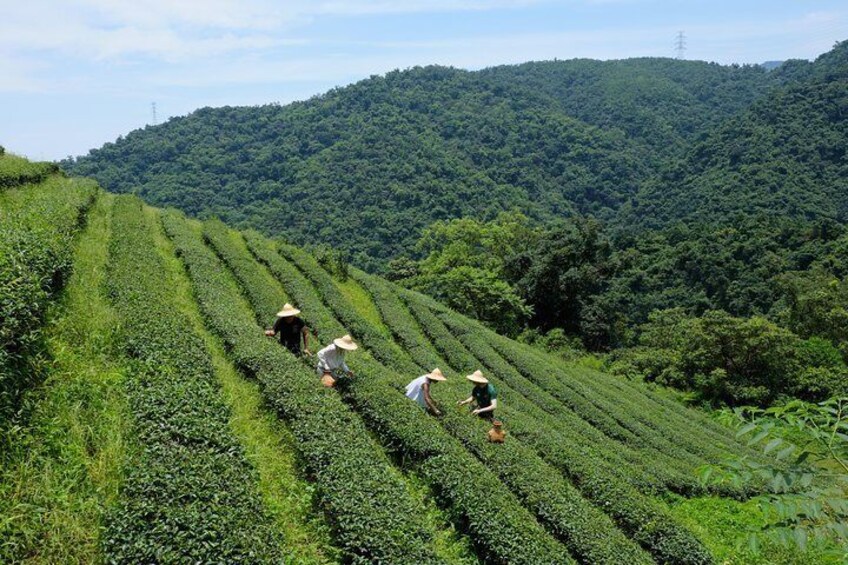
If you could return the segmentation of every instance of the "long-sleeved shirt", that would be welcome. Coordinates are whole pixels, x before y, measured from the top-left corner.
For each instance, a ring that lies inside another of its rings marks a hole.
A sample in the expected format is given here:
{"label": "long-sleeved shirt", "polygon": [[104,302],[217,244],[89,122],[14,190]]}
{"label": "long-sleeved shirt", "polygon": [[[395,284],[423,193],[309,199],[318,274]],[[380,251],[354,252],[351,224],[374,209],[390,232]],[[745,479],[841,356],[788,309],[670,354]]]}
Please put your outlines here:
{"label": "long-sleeved shirt", "polygon": [[344,359],[345,351],[333,344],[331,344],[320,350],[317,354],[318,361],[317,368],[318,375],[325,373],[332,373],[337,369],[341,369],[346,372],[350,371]]}
{"label": "long-sleeved shirt", "polygon": [[405,389],[405,393],[407,397],[415,401],[423,408],[427,408],[426,398],[424,389],[424,385],[427,381],[427,375],[423,375],[415,379],[408,384]]}

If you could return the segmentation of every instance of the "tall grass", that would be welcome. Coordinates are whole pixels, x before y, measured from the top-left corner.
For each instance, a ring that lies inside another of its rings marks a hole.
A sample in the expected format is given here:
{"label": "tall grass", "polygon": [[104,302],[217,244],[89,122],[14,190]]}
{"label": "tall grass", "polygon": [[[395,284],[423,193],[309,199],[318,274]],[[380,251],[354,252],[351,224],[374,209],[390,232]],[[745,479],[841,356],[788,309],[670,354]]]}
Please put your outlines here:
{"label": "tall grass", "polygon": [[60,302],[49,308],[44,338],[49,361],[36,368],[44,373],[44,384],[26,397],[32,416],[27,426],[13,429],[8,444],[12,447],[3,457],[2,479],[0,483],[0,562],[59,563],[100,563],[99,542],[101,519],[104,509],[115,500],[122,478],[122,468],[130,450],[125,399],[122,391],[123,369],[112,347],[116,327],[114,315],[103,294],[104,268],[111,229],[110,215],[113,197],[101,193],[89,217],[88,227],[79,239],[74,256],[74,270]]}

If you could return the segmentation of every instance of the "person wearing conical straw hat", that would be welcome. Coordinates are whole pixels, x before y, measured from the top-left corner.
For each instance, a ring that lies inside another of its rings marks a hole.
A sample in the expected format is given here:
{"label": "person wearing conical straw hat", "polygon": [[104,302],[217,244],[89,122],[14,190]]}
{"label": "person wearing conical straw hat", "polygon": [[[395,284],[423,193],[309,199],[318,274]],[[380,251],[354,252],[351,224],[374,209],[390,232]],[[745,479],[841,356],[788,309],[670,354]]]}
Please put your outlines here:
{"label": "person wearing conical straw hat", "polygon": [[[302,351],[306,355],[312,355],[308,348],[308,337],[309,331],[304,321],[298,315],[301,311],[287,302],[282,309],[277,314],[277,318],[272,329],[265,330],[265,335],[271,337],[279,335],[280,343],[295,355],[300,355]],[[301,350],[301,339],[303,343],[303,347]]]}
{"label": "person wearing conical straw hat", "polygon": [[460,406],[475,402],[477,407],[471,413],[487,420],[492,420],[494,417],[494,411],[497,407],[497,392],[495,388],[484,376],[480,370],[477,370],[473,373],[465,377],[474,384],[471,394],[467,399],[457,402]]}
{"label": "person wearing conical straw hat", "polygon": [[407,397],[415,401],[424,409],[436,416],[440,416],[441,414],[432,398],[430,394],[430,387],[432,382],[441,382],[446,380],[446,378],[438,367],[429,373],[421,376],[415,379],[408,384],[405,389],[405,393]]}
{"label": "person wearing conical straw hat", "polygon": [[323,385],[329,387],[334,386],[340,374],[346,375],[353,378],[353,373],[347,365],[345,361],[345,355],[347,351],[353,351],[359,348],[349,334],[342,337],[335,339],[332,344],[320,350],[317,355],[318,359],[317,371]]}

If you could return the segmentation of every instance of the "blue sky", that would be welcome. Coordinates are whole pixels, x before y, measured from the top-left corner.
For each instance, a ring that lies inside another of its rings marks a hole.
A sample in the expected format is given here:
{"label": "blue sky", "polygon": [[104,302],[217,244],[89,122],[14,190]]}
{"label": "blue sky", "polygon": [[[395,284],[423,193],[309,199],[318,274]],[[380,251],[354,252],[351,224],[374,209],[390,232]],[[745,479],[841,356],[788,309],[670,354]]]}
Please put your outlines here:
{"label": "blue sky", "polygon": [[848,37],[848,3],[844,0],[699,1],[605,0],[402,0],[287,0],[0,0],[0,146],[35,159],[55,159],[84,153],[152,121],[151,103],[156,101],[159,122],[204,106],[249,105],[298,100],[392,69],[439,63],[469,69],[536,60],[576,58],[616,59],[638,56],[674,57],[675,35],[683,29],[687,44],[685,58],[730,63],[755,63],[792,58],[813,59]]}

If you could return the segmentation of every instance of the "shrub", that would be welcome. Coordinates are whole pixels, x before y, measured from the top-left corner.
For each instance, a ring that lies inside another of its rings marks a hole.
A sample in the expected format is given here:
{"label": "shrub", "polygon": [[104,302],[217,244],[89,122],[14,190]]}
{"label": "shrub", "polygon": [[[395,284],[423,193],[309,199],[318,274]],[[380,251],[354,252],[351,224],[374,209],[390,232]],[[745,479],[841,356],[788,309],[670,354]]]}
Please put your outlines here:
{"label": "shrub", "polygon": [[[350,361],[358,376],[343,387],[345,395],[378,436],[408,464],[413,465],[428,482],[447,511],[473,538],[479,552],[487,561],[518,563],[569,562],[567,554],[540,526],[489,470],[441,430],[437,422],[413,406],[399,391],[407,379],[379,364],[365,351],[360,351]],[[274,273],[303,308],[304,315],[324,338],[328,339],[344,329],[320,300],[317,283],[314,287],[310,283],[328,276],[313,266],[311,281],[284,259],[257,234],[248,234],[249,249]],[[336,306],[342,311],[352,311],[352,307],[336,296]],[[377,336],[377,345],[382,344],[385,337],[373,330],[366,335]],[[299,257],[299,264],[310,269],[309,257]],[[377,346],[363,338],[371,352],[377,353]],[[467,431],[482,437],[483,430]],[[413,375],[420,374],[421,368],[415,366]],[[562,501],[562,493],[555,500]]]}
{"label": "shrub", "polygon": [[[315,479],[323,506],[329,516],[337,542],[353,561],[433,563],[432,538],[422,521],[423,510],[410,497],[403,482],[362,425],[361,420],[346,407],[335,392],[322,388],[313,371],[303,366],[288,351],[264,337],[252,311],[240,295],[238,287],[224,265],[177,213],[168,211],[163,217],[165,227],[188,271],[202,312],[210,328],[222,339],[234,362],[243,372],[259,380],[266,403],[288,422],[298,442],[309,471]],[[280,298],[268,295],[267,310],[279,308]],[[208,226],[207,233],[216,229],[215,224]],[[221,253],[230,260],[236,254]],[[306,310],[307,305],[301,300],[299,305]]]}
{"label": "shrub", "polygon": [[40,185],[0,193],[0,324],[0,425],[5,425],[14,411],[21,393],[31,385],[29,373],[23,366],[26,357],[38,340],[41,326],[48,304],[70,275],[74,238],[84,223],[85,214],[95,199],[98,187],[92,182],[55,177]]}
{"label": "shrub", "polygon": [[103,542],[106,562],[219,562],[280,563],[280,540],[264,512],[256,486],[258,479],[229,428],[229,411],[221,396],[208,350],[175,299],[153,235],[154,227],[144,213],[140,201],[133,197],[117,197],[114,209],[114,224],[120,226],[109,243],[108,294],[122,322],[121,341],[133,367],[126,384],[138,448],[121,489],[118,503],[107,512]]}
{"label": "shrub", "polygon": [[0,190],[7,188],[28,184],[36,184],[45,181],[50,175],[57,174],[59,170],[56,164],[48,162],[32,162],[24,158],[13,155],[0,151]]}

